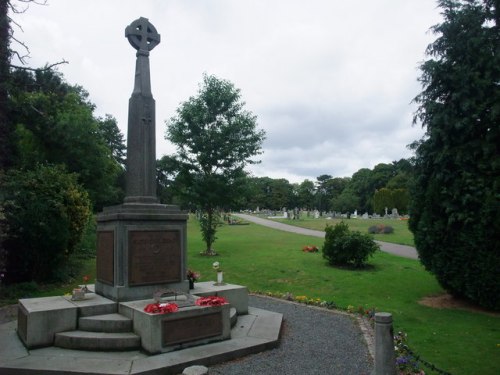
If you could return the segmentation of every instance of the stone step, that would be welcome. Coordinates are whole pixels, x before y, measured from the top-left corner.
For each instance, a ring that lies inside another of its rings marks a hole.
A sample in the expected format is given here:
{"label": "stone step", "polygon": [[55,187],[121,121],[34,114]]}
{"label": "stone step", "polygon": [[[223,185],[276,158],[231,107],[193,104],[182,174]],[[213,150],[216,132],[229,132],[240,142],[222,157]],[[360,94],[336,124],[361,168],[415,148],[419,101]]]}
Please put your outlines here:
{"label": "stone step", "polygon": [[63,348],[81,350],[104,351],[134,350],[140,348],[141,344],[141,338],[137,335],[131,332],[125,333],[121,332],[117,333],[95,332],[83,331],[76,330],[78,331],[71,331],[56,333],[55,338],[54,346]]}
{"label": "stone step", "polygon": [[116,313],[99,315],[92,316],[80,317],[78,321],[78,326],[79,330],[83,331],[102,332],[106,332],[110,333],[115,332],[131,332],[133,328],[133,321],[130,319],[120,314]]}

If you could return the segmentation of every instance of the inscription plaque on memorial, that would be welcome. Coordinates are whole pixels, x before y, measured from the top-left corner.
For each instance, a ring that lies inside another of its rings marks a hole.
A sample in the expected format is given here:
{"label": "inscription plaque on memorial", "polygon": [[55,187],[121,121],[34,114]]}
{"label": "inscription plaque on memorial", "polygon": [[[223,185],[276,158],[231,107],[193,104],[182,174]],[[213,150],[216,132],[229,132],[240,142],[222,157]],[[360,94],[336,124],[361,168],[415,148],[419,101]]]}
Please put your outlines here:
{"label": "inscription plaque on memorial", "polygon": [[129,253],[129,285],[136,285],[179,282],[182,281],[181,270],[181,250],[180,231],[174,230],[164,230],[162,231],[129,231],[129,241],[128,245]]}
{"label": "inscription plaque on memorial", "polygon": [[175,320],[166,320],[162,321],[162,342],[163,346],[168,346],[202,339],[222,335],[223,331],[222,318],[222,314],[219,312],[196,316]]}
{"label": "inscription plaque on memorial", "polygon": [[102,282],[109,284],[114,284],[114,231],[98,231],[97,236],[97,254],[96,265],[97,279]]}

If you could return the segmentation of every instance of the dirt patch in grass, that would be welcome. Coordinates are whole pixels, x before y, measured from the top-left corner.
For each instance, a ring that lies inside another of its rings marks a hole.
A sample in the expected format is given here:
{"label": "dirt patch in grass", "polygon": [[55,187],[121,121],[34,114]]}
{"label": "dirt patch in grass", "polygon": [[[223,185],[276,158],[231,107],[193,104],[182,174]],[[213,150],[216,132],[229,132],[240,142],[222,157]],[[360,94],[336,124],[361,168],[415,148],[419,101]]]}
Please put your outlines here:
{"label": "dirt patch in grass", "polygon": [[441,308],[452,309],[459,309],[486,314],[492,316],[496,317],[500,317],[500,312],[495,312],[491,310],[486,309],[476,305],[469,301],[464,299],[458,298],[446,293],[440,295],[424,297],[418,302],[422,305],[434,308],[443,309]]}

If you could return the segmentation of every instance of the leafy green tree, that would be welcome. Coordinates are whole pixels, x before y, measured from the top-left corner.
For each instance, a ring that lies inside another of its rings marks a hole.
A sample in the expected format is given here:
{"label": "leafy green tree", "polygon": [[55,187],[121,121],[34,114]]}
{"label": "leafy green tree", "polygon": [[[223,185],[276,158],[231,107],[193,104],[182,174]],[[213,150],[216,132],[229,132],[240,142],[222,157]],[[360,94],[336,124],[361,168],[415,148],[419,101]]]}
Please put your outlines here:
{"label": "leafy green tree", "polygon": [[117,121],[112,115],[106,114],[104,118],[97,118],[98,125],[97,129],[108,148],[110,150],[115,162],[124,168],[126,163],[126,148],[124,136],[121,132],[118,127]]}
{"label": "leafy green tree", "polygon": [[323,174],[316,178],[316,192],[315,197],[317,206],[320,212],[327,211],[329,208],[328,190],[327,185],[329,180],[331,180],[332,176],[327,174]]}
{"label": "leafy green tree", "polygon": [[119,202],[123,196],[123,190],[118,183],[125,169],[120,165],[124,147],[122,138],[112,117],[108,116],[104,119],[96,119],[93,115],[94,105],[88,101],[88,93],[81,87],[68,85],[60,74],[49,70],[32,72],[23,70],[18,70],[11,73],[12,88],[10,94],[12,108],[10,119],[14,125],[13,141],[13,159],[15,168],[30,168],[39,163],[65,164],[69,172],[78,173],[79,182],[87,189],[97,211],[103,206]]}
{"label": "leafy green tree", "polygon": [[293,200],[293,188],[287,179],[272,179],[270,189],[271,187],[270,194],[271,194],[270,198],[271,200],[269,208],[277,210],[280,210],[284,207],[291,209],[292,204]]}
{"label": "leafy green tree", "polygon": [[1,223],[5,238],[2,244],[3,248],[3,262],[6,269],[5,276],[6,282],[33,281],[48,281],[53,280],[61,276],[62,270],[68,261],[69,257],[77,247],[91,215],[90,204],[87,192],[77,182],[77,176],[73,174],[68,174],[63,167],[39,165],[29,170],[17,170],[11,169],[4,177],[2,183],[3,196],[0,205],[4,210],[4,219]]}
{"label": "leafy green tree", "polygon": [[314,201],[315,189],[314,182],[307,179],[300,183],[297,190],[298,194],[298,206],[301,208],[312,209],[314,206]]}
{"label": "leafy green tree", "polygon": [[351,195],[355,195],[357,198],[357,206],[353,209],[357,209],[363,212],[367,212],[371,211],[371,207],[372,203],[371,200],[375,191],[373,187],[372,180],[372,171],[368,168],[363,168],[354,173],[349,184],[348,188]]}
{"label": "leafy green tree", "polygon": [[385,207],[389,210],[395,207],[393,197],[392,190],[387,188],[381,188],[375,192],[373,199],[373,203],[374,211],[375,212],[381,215],[385,213]]}
{"label": "leafy green tree", "polygon": [[[256,163],[252,158],[261,152],[261,147],[265,134],[263,130],[257,130],[256,118],[251,112],[244,110],[244,104],[241,100],[240,90],[235,88],[231,82],[213,76],[205,75],[197,96],[191,97],[177,109],[177,114],[167,122],[167,137],[177,148],[176,158],[179,166],[178,178],[186,188],[183,195],[184,199],[197,205],[207,216],[208,224],[201,227],[215,230],[217,221],[215,217],[218,210],[222,208],[229,208],[236,199],[241,196],[246,178],[245,165]],[[207,254],[213,253],[212,240],[205,240]],[[207,237],[205,232],[204,237],[215,240],[215,234]]]}
{"label": "leafy green tree", "polygon": [[404,214],[408,212],[409,197],[407,189],[397,189],[381,188],[375,192],[373,199],[374,212],[381,214],[385,214],[385,207],[389,210],[393,208],[397,208],[400,214]]}
{"label": "leafy green tree", "polygon": [[[182,193],[185,187],[181,185],[177,178],[178,164],[176,158],[166,155],[157,161],[156,165],[157,171],[157,194],[162,204],[176,204],[178,205],[182,203],[179,197]],[[192,210],[196,210],[196,206],[191,207],[187,206],[185,208]]]}
{"label": "leafy green tree", "polygon": [[344,213],[348,212],[352,212],[359,207],[359,199],[357,195],[352,191],[350,189],[346,188],[340,195],[332,199],[332,206],[333,210]]}
{"label": "leafy green tree", "polygon": [[440,284],[452,294],[469,298],[486,307],[500,309],[500,170],[500,39],[498,2],[471,0],[466,1],[439,0],[444,21],[431,29],[439,36],[427,49],[429,59],[421,65],[423,91],[414,99],[419,106],[414,121],[421,121],[426,130],[425,138],[413,145],[416,151],[415,185],[411,195],[411,211],[410,228],[414,233],[416,245],[422,264],[436,276]]}

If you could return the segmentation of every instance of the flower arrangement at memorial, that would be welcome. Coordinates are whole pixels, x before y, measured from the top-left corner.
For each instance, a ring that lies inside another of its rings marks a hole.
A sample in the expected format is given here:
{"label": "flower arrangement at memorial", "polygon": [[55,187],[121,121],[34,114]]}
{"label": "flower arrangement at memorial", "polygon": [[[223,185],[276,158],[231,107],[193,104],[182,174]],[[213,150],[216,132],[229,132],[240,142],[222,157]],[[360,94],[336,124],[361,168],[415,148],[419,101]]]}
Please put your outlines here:
{"label": "flower arrangement at memorial", "polygon": [[319,250],[317,246],[313,245],[306,245],[308,246],[304,246],[302,249],[303,252],[307,252],[311,253],[318,252]]}
{"label": "flower arrangement at memorial", "polygon": [[190,269],[188,269],[186,277],[187,276],[188,281],[194,282],[198,281],[201,276],[201,274]]}
{"label": "flower arrangement at memorial", "polygon": [[226,299],[224,297],[214,296],[209,296],[205,297],[202,297],[196,300],[195,303],[198,306],[220,306],[228,303]]}
{"label": "flower arrangement at memorial", "polygon": [[88,293],[89,291],[88,286],[87,288],[87,284],[90,278],[88,275],[84,275],[82,278],[84,285],[81,289],[82,289],[84,293]]}
{"label": "flower arrangement at memorial", "polygon": [[174,303],[151,303],[153,304],[148,304],[144,309],[145,312],[152,314],[163,314],[172,313],[178,311],[178,305]]}

